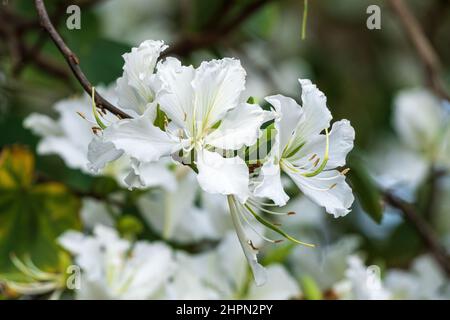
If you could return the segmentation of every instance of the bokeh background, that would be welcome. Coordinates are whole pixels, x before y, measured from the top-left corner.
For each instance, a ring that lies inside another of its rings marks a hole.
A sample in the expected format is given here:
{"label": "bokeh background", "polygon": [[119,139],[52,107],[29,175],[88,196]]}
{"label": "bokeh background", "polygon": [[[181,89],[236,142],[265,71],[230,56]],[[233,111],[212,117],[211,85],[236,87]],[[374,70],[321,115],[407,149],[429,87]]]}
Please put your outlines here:
{"label": "bokeh background", "polygon": [[[305,38],[301,39],[304,1],[296,0],[265,1],[255,0],[140,0],[68,1],[47,1],[48,11],[55,25],[69,46],[79,57],[82,69],[94,85],[110,85],[122,74],[123,55],[145,39],[162,39],[169,45],[168,54],[179,56],[184,63],[198,65],[201,61],[229,56],[239,58],[247,72],[247,92],[262,103],[265,96],[280,93],[300,99],[297,78],[310,78],[325,93],[334,119],[349,119],[356,132],[355,148],[348,159],[349,179],[357,199],[350,214],[336,220],[292,190],[298,215],[282,224],[301,239],[310,239],[320,245],[314,251],[285,244],[263,246],[264,264],[281,263],[300,288],[293,298],[370,298],[356,293],[339,295],[345,290],[336,285],[348,278],[348,256],[358,254],[366,266],[378,265],[381,281],[390,298],[429,299],[449,298],[448,273],[450,242],[450,183],[446,161],[441,162],[405,142],[395,120],[395,106],[399,96],[415,90],[427,90],[443,113],[449,107],[429,84],[429,70],[424,66],[399,17],[388,1],[374,0],[309,0]],[[95,177],[70,167],[59,155],[39,155],[36,150],[41,137],[24,127],[24,118],[35,112],[59,118],[53,107],[57,101],[81,95],[82,90],[51,40],[39,27],[33,1],[10,0],[0,4],[0,147],[2,151],[0,178],[0,273],[19,280],[21,272],[11,263],[11,252],[20,256],[29,253],[38,267],[56,273],[69,257],[54,240],[66,230],[85,230],[88,234],[92,226],[86,222],[86,198],[115,206],[109,195],[121,194],[120,205],[112,216],[113,224],[120,235],[131,240],[153,241],[163,239],[156,225],[141,212],[138,199],[148,190],[127,191],[111,178],[104,176]],[[450,92],[450,2],[445,0],[405,0],[440,61],[439,80],[444,91]],[[180,241],[169,237],[163,240],[173,249],[192,254],[214,250],[221,238]],[[69,2],[81,7],[81,30],[66,29],[66,9]],[[374,4],[381,8],[381,30],[370,30],[366,27],[367,7]],[[34,297],[4,287],[2,298]],[[164,216],[164,208],[146,204],[145,209]],[[386,189],[402,203],[394,205],[383,194]],[[413,97],[409,100],[412,105],[424,101]],[[211,205],[205,212],[223,210]],[[410,221],[410,212],[421,221]],[[90,212],[100,211],[91,203]],[[20,192],[11,193],[11,184]],[[204,202],[193,206],[205,207]],[[73,293],[63,293],[72,298]]]}

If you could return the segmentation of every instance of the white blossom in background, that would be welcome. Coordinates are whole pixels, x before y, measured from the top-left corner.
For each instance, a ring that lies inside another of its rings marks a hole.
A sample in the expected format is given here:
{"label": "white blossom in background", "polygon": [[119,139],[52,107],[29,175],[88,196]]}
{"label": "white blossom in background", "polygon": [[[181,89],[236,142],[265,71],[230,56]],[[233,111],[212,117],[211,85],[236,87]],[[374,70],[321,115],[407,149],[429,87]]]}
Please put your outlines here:
{"label": "white blossom in background", "polygon": [[99,225],[94,230],[92,236],[87,236],[75,231],[68,231],[59,238],[59,243],[74,256],[75,262],[82,270],[80,288],[75,291],[76,299],[159,299],[164,297],[164,289],[175,267],[172,250],[163,243],[151,243],[143,241],[139,241],[133,244],[126,240],[120,238],[114,229]]}
{"label": "white blossom in background", "polygon": [[[360,242],[358,238],[349,236],[329,245],[321,245],[317,248],[313,250],[299,246],[295,248],[288,258],[288,263],[292,268],[294,276],[298,279],[311,278],[322,292],[328,292],[332,291],[334,285],[344,279],[347,268],[347,263],[348,257],[354,254],[358,248]],[[334,296],[337,293],[333,292]]]}
{"label": "white blossom in background", "polygon": [[374,177],[381,187],[394,190],[400,196],[407,199],[414,199],[416,189],[423,183],[432,167],[439,169],[448,169],[450,165],[449,157],[450,153],[450,115],[445,106],[445,102],[440,100],[426,89],[418,88],[401,90],[396,96],[393,104],[394,108],[392,123],[397,134],[397,138],[383,136],[373,151],[370,161]]}
{"label": "white blossom in background", "polygon": [[217,248],[210,252],[197,255],[190,255],[178,252],[176,256],[178,267],[173,281],[168,287],[167,293],[169,299],[249,299],[253,300],[262,299],[271,299],[280,300],[298,297],[300,293],[296,280],[290,275],[284,267],[278,264],[271,264],[267,269],[268,280],[263,286],[257,286],[252,280],[245,257],[239,247],[239,242],[235,234],[229,232]]}
{"label": "white blossom in background", "polygon": [[352,255],[347,258],[348,267],[345,274],[345,279],[334,286],[334,290],[340,298],[344,299],[361,300],[386,300],[391,298],[391,294],[384,286],[381,280],[378,268],[373,266],[367,267],[359,257],[355,255]]}
{"label": "white blossom in background", "polygon": [[96,6],[95,10],[98,16],[102,33],[108,38],[123,43],[127,43],[131,45],[136,45],[147,39],[165,39],[169,41],[175,38],[175,32],[172,32],[173,28],[173,6],[176,4],[171,0],[129,0],[125,1],[121,0],[109,0],[102,2]]}
{"label": "white blossom in background", "polygon": [[93,230],[97,225],[101,225],[112,228],[115,227],[115,218],[120,215],[120,208],[107,204],[103,201],[91,198],[82,198],[82,205],[80,215],[83,227],[87,230]]}
{"label": "white blossom in background", "polygon": [[392,269],[386,272],[385,284],[386,286],[392,294],[392,299],[413,300],[418,300],[429,299],[433,300],[440,299],[450,299],[450,282],[445,274],[431,257],[426,254],[415,259],[410,270],[400,270]]}
{"label": "white blossom in background", "polygon": [[[78,169],[87,174],[91,175],[95,174],[89,169],[88,150],[88,145],[96,136],[92,129],[97,127],[92,111],[92,103],[88,95],[86,94],[80,97],[62,100],[56,103],[54,108],[59,116],[57,120],[43,114],[33,113],[24,120],[24,127],[29,129],[35,134],[41,137],[37,147],[37,153],[43,155],[55,154],[61,157],[69,168]],[[120,185],[125,186],[124,180],[130,171],[129,159],[121,158],[115,162],[108,165],[100,174],[114,178]],[[114,104],[117,100],[112,88],[104,88],[100,87],[99,92]],[[110,114],[104,114],[105,122],[113,122],[118,120]]]}
{"label": "white blossom in background", "polygon": [[[192,243],[204,240],[216,240],[221,238],[226,232],[232,228],[231,220],[228,211],[228,207],[225,198],[220,196],[206,193],[201,190],[196,180],[194,172],[190,168],[183,166],[179,166],[173,171],[177,179],[177,187],[173,190],[157,189],[151,190],[139,197],[137,204],[141,214],[144,218],[164,239],[179,242],[187,242]],[[197,200],[201,203],[197,204]]]}

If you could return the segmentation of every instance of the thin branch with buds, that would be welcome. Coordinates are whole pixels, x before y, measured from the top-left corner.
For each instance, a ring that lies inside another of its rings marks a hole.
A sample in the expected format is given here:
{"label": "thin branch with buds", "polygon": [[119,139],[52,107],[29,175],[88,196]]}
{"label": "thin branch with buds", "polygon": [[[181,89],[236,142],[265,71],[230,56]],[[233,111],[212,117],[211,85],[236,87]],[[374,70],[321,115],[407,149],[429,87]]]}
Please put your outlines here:
{"label": "thin branch with buds", "polygon": [[[52,23],[48,14],[43,0],[35,0],[35,4],[40,21],[41,26],[45,29],[59,50],[63,55],[66,61],[69,65],[74,75],[85,91],[90,95],[92,94],[92,86],[80,67],[78,58],[66,44]],[[105,109],[121,118],[131,118],[128,114],[119,109],[104,98],[99,94],[95,94],[95,102],[97,107],[101,109]]]}

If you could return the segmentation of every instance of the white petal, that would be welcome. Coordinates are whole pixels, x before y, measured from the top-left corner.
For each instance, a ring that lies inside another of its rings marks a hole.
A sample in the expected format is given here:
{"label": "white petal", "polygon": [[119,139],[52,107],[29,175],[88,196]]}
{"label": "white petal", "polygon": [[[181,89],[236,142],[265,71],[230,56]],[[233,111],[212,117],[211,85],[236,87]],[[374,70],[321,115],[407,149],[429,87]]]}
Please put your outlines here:
{"label": "white petal", "polygon": [[300,295],[300,290],[296,281],[287,271],[282,265],[278,264],[274,264],[267,267],[267,282],[261,286],[257,286],[253,283],[250,284],[250,287],[248,292],[247,299],[256,300],[284,300],[297,297]]}
{"label": "white petal", "polygon": [[297,130],[296,134],[300,134],[306,137],[309,136],[318,134],[326,128],[328,129],[332,116],[327,106],[327,101],[326,97],[310,80],[300,79],[299,81],[302,88],[302,105],[304,113],[304,117],[303,122]]}
{"label": "white petal", "polygon": [[197,166],[199,172],[197,176],[197,180],[204,191],[215,194],[216,193],[227,195],[236,195],[243,203],[248,198],[249,194],[248,186],[249,182],[249,175],[248,168],[244,161],[240,157],[224,158],[216,152],[212,152],[205,150],[200,150],[198,153]]}
{"label": "white petal", "polygon": [[196,120],[199,132],[212,126],[222,118],[227,111],[234,108],[238,105],[241,93],[245,90],[245,78],[246,74],[239,61],[231,58],[226,58],[219,60],[214,60],[207,62],[203,62],[196,71],[195,77],[192,83],[195,92]]}
{"label": "white petal", "polygon": [[284,206],[287,202],[289,200],[289,196],[285,192],[282,183],[280,173],[280,166],[273,163],[273,161],[269,160],[262,166],[260,175],[263,177],[263,180],[256,186],[254,191],[254,195],[258,197],[267,198],[271,199],[273,202],[279,206]]}
{"label": "white petal", "polygon": [[267,279],[267,275],[266,271],[264,267],[258,263],[257,256],[258,251],[250,244],[249,240],[246,235],[245,230],[239,217],[236,201],[232,196],[228,196],[229,207],[233,223],[240,243],[253,274],[254,279],[257,286],[260,286],[266,283]]}
{"label": "white petal", "polygon": [[174,58],[168,58],[158,64],[158,71],[157,75],[161,83],[161,90],[158,94],[158,98],[157,98],[162,110],[166,113],[168,117],[180,127],[191,127],[193,117],[194,93],[191,83],[194,77],[194,68],[191,66],[182,66],[180,61]]}
{"label": "white petal", "polygon": [[88,168],[96,173],[105,167],[105,165],[112,161],[116,160],[123,155],[123,151],[116,149],[113,143],[109,142],[104,142],[102,138],[96,136],[89,144],[88,149],[87,159],[89,160]]}
{"label": "white petal", "polygon": [[[346,156],[353,148],[355,136],[355,131],[348,120],[342,120],[334,123],[329,134],[329,158],[327,162],[326,168],[333,169],[337,167],[344,166],[346,162]],[[326,149],[326,136],[322,133],[306,143],[306,145],[299,150],[297,154],[293,156],[288,160],[294,164],[296,164],[303,162],[305,157],[309,158],[315,154],[322,159]]]}
{"label": "white petal", "polygon": [[112,142],[116,148],[123,151],[131,157],[139,161],[146,162],[158,161],[162,156],[167,156],[181,148],[181,142],[176,138],[172,136],[153,125],[152,116],[148,115],[155,111],[148,109],[141,117],[134,119],[128,119],[122,120],[112,125],[103,131],[103,140]]}
{"label": "white petal", "polygon": [[138,115],[142,115],[147,108],[149,103],[153,102],[155,94],[153,89],[154,75],[154,71],[158,57],[167,47],[162,41],[147,40],[140,44],[140,46],[123,55],[125,62],[123,69],[124,73],[122,77],[118,79],[116,91],[119,101],[119,106],[126,111],[129,111],[133,116]]}
{"label": "white petal", "polygon": [[56,154],[61,157],[69,168],[75,169],[79,169],[86,173],[91,173],[87,167],[88,160],[86,147],[82,148],[78,146],[73,144],[71,140],[70,140],[65,137],[58,137],[50,136],[41,140],[38,145],[37,149],[37,153],[43,155]]}
{"label": "white petal", "polygon": [[245,145],[250,146],[256,143],[257,139],[260,135],[260,128],[263,123],[269,120],[273,117],[273,113],[264,110],[258,105],[254,105],[246,103],[242,103],[236,108],[228,112],[218,128],[215,130],[205,138],[205,143],[221,149],[230,150],[237,150]]}
{"label": "white petal", "polygon": [[291,138],[299,122],[302,117],[303,111],[301,107],[297,103],[294,99],[280,95],[275,95],[264,98],[265,100],[271,104],[274,108],[278,118],[275,119],[275,127],[278,133],[277,138],[279,142],[280,153],[287,144]]}
{"label": "white petal", "polygon": [[132,163],[132,170],[128,176],[125,179],[126,184],[131,188],[135,187],[142,188],[158,187],[162,187],[167,190],[171,191],[175,190],[177,184],[174,173],[169,170],[165,161],[157,163],[151,162],[146,163],[133,160]]}
{"label": "white petal", "polygon": [[114,219],[113,219],[111,210],[112,208],[103,202],[95,199],[89,198],[83,198],[82,203],[82,207],[80,212],[80,216],[83,223],[83,227],[89,230],[93,229],[95,226],[100,224],[106,226],[110,227],[114,227],[115,223]]}
{"label": "white petal", "polygon": [[406,144],[415,150],[424,151],[430,150],[436,144],[436,140],[440,133],[445,123],[444,118],[444,114],[438,99],[426,90],[418,89],[401,91],[395,99],[394,104],[394,125],[397,132]]}
{"label": "white petal", "polygon": [[305,195],[309,197],[312,201],[325,208],[327,212],[337,217],[345,216],[349,212],[354,199],[351,189],[345,181],[345,176],[336,170],[324,171],[314,177],[305,177],[301,175],[301,173],[284,170],[291,178]]}
{"label": "white petal", "polygon": [[63,133],[58,123],[49,117],[48,116],[36,113],[31,113],[24,121],[24,127],[31,130],[35,134],[42,137],[62,135]]}

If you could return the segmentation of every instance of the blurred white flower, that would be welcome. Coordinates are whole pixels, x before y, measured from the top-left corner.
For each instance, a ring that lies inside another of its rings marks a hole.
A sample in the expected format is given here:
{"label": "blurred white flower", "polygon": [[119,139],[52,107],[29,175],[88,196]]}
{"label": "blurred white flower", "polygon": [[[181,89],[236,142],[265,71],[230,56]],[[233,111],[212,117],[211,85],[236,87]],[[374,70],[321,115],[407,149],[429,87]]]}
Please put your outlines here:
{"label": "blurred white flower", "polygon": [[105,202],[96,199],[88,198],[82,198],[82,207],[80,213],[81,220],[85,229],[90,230],[94,229],[96,225],[101,225],[109,227],[114,227],[115,223],[114,216],[118,215],[120,212],[118,209],[105,203]]}
{"label": "blurred white flower", "polygon": [[[289,198],[282,186],[280,177],[281,171],[285,172],[296,184],[303,193],[336,217],[345,216],[349,211],[354,199],[351,189],[345,181],[345,176],[335,168],[345,165],[346,154],[353,148],[353,142],[355,134],[353,129],[347,119],[335,122],[329,135],[327,131],[332,117],[326,105],[326,98],[322,92],[308,80],[299,80],[302,87],[302,96],[303,108],[292,99],[281,95],[272,96],[265,98],[275,109],[277,116],[275,120],[275,127],[277,134],[275,142],[268,159],[261,169],[262,181],[256,187],[254,192],[255,196],[268,198],[281,206],[286,204]],[[322,130],[326,130],[326,134],[321,134]]]}
{"label": "blurred white flower", "polygon": [[375,266],[366,267],[360,257],[354,255],[347,258],[348,267],[345,274],[346,278],[334,286],[334,290],[341,299],[368,300],[385,300],[390,299],[391,293],[385,289],[380,277],[379,268]]}
{"label": "blurred white flower", "polygon": [[322,292],[330,291],[336,283],[344,279],[347,266],[347,261],[348,257],[354,254],[359,245],[359,240],[355,237],[345,237],[335,243],[328,245],[322,245],[315,249],[305,248],[300,246],[295,248],[288,258],[288,262],[292,269],[295,277],[299,279],[308,278],[312,278]]}
{"label": "blurred white flower", "polygon": [[102,33],[111,39],[123,43],[127,43],[131,45],[135,45],[140,43],[146,39],[165,39],[167,42],[174,38],[174,34],[170,31],[172,28],[174,2],[169,0],[129,0],[125,1],[121,0],[109,0],[101,2],[97,7],[96,11],[99,17]]}
{"label": "blurred white flower", "polygon": [[174,281],[169,285],[168,292],[169,298],[174,299],[276,299],[276,300],[293,298],[300,295],[300,291],[296,282],[283,266],[277,264],[269,265],[267,268],[268,281],[262,286],[257,286],[251,279],[246,260],[239,247],[239,243],[235,234],[229,233],[215,250],[199,255],[189,255],[179,252],[176,257],[178,264],[178,269],[174,277]]}
{"label": "blurred white flower", "polygon": [[409,89],[400,92],[395,99],[394,104],[394,116],[393,120],[394,126],[398,134],[404,143],[424,157],[431,163],[441,166],[449,167],[450,163],[449,159],[450,151],[449,145],[450,143],[450,119],[448,114],[445,110],[441,101],[427,90],[421,89]]}
{"label": "blurred white flower", "polygon": [[[180,242],[195,242],[207,239],[211,240],[220,239],[232,226],[225,197],[202,192],[195,178],[194,172],[189,168],[185,166],[178,166],[173,172],[177,179],[177,187],[173,190],[158,189],[149,191],[140,197],[137,204],[142,216],[146,219],[149,224],[159,232],[164,239]],[[197,200],[200,204],[196,204]]]}
{"label": "blurred white flower", "polygon": [[94,228],[93,236],[86,236],[78,232],[70,231],[63,234],[59,239],[60,244],[74,256],[75,262],[82,270],[80,288],[76,292],[76,299],[154,299],[163,298],[164,288],[173,272],[175,266],[171,249],[162,243],[151,243],[139,241],[134,244],[120,238],[114,229],[99,225]]}
{"label": "blurred white flower", "polygon": [[450,299],[450,282],[444,273],[436,263],[433,258],[427,255],[423,255],[416,259],[412,265],[411,270],[407,271],[397,270],[389,270],[386,275],[385,282],[386,286],[392,293],[392,297],[395,299],[411,300],[422,299]]}
{"label": "blurred white flower", "polygon": [[[24,120],[24,126],[42,138],[38,144],[37,151],[40,155],[56,154],[61,157],[69,168],[75,169],[79,169],[87,174],[93,174],[88,165],[88,146],[92,139],[96,137],[92,128],[96,126],[94,117],[92,113],[92,104],[88,95],[84,94],[83,96],[76,98],[62,100],[56,103],[54,108],[60,117],[56,120],[44,114],[33,113]],[[111,176],[119,183],[123,185],[123,180],[127,175],[130,168],[127,159],[122,158],[108,166],[103,172],[104,175]],[[114,103],[117,100],[111,88],[99,88],[99,91],[110,101]],[[104,114],[105,120],[109,122],[113,122],[117,119],[110,114]]]}

